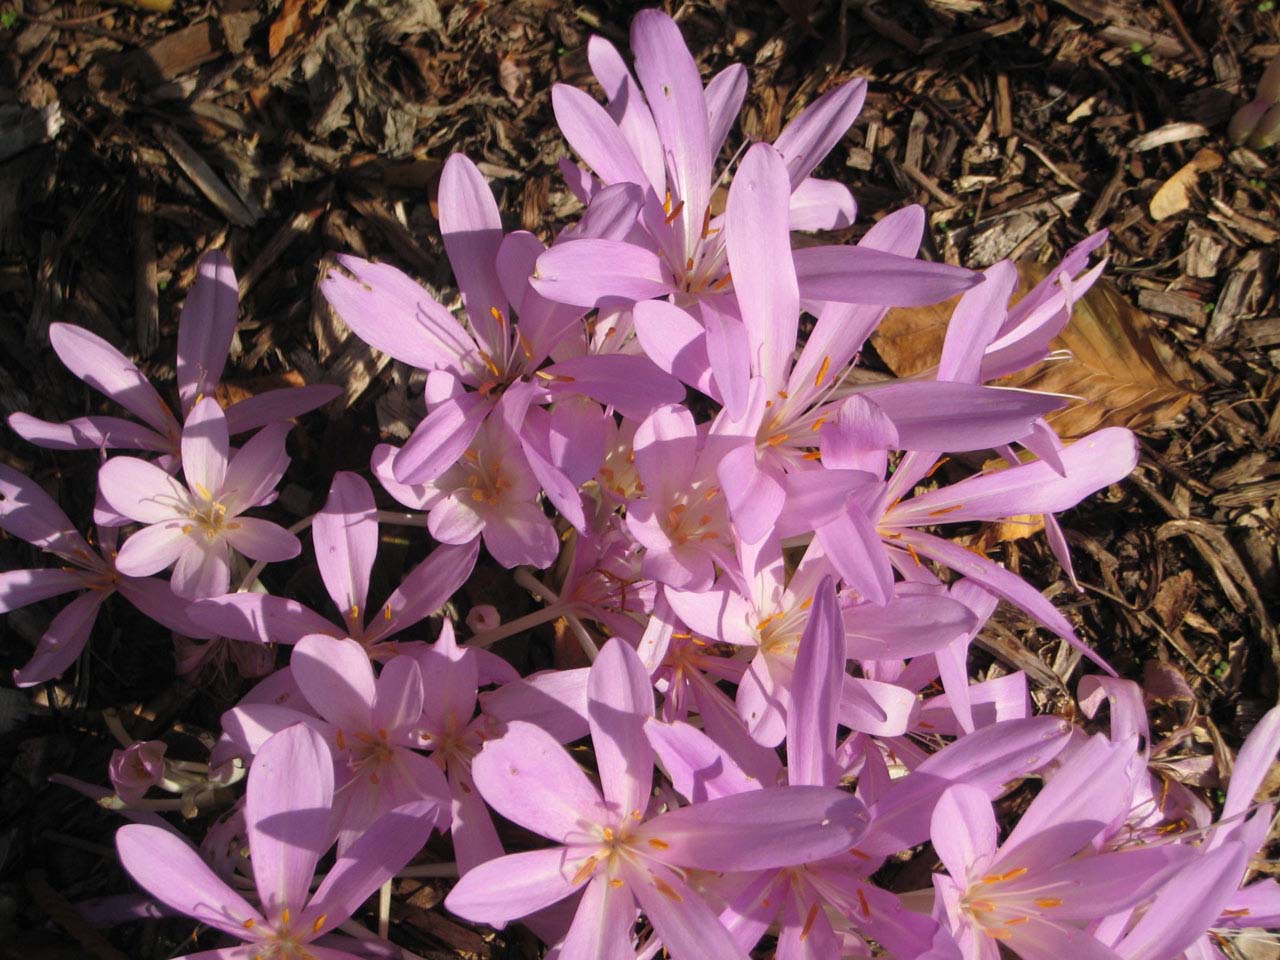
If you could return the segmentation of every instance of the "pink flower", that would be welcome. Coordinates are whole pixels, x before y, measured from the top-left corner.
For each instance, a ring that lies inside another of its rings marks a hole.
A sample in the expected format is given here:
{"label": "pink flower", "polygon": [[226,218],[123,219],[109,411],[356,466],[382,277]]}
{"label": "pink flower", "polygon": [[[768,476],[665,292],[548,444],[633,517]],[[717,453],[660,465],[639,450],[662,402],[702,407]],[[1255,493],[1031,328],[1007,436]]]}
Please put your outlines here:
{"label": "pink flower", "polygon": [[212,871],[196,851],[172,831],[139,823],[120,828],[115,841],[122,864],[138,883],[162,903],[251,946],[210,950],[187,956],[208,960],[241,960],[254,956],[327,960],[358,960],[339,939],[330,946],[311,946],[350,917],[372,893],[416,855],[432,830],[434,805],[410,804],[381,817],[328,872],[313,894],[309,890],[316,865],[333,842],[328,813],[334,798],[333,770],[327,747],[318,734],[300,724],[276,734],[264,744],[249,774],[245,818],[259,905],[255,907]]}
{"label": "pink flower", "polygon": [[123,750],[113,751],[108,769],[110,779],[119,797],[127,803],[133,803],[141,799],[150,787],[159,784],[164,777],[165,769],[164,761],[167,745],[161,741],[138,741]]}
{"label": "pink flower", "polygon": [[194,407],[183,429],[182,442],[184,485],[152,463],[129,457],[112,458],[99,472],[100,494],[113,510],[146,526],[126,541],[117,558],[117,567],[126,574],[143,577],[175,565],[170,583],[174,593],[190,599],[227,593],[232,549],[256,560],[277,561],[293,558],[301,551],[297,537],[270,521],[240,516],[245,511],[268,501],[289,462],[283,446],[288,424],[275,424],[263,429],[229,459],[229,439],[225,416],[215,400],[207,397]]}

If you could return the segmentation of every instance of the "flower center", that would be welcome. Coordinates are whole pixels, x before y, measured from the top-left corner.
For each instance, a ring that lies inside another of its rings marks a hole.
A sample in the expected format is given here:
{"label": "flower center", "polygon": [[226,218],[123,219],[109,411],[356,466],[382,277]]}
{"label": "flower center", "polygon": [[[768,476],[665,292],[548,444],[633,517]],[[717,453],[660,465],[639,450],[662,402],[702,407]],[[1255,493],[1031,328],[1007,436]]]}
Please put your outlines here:
{"label": "flower center", "polygon": [[204,487],[197,485],[197,492],[202,498],[201,503],[192,506],[187,513],[191,522],[183,525],[182,532],[189,535],[202,534],[209,542],[218,539],[225,530],[236,530],[241,524],[227,519],[228,510],[226,505],[213,497]]}

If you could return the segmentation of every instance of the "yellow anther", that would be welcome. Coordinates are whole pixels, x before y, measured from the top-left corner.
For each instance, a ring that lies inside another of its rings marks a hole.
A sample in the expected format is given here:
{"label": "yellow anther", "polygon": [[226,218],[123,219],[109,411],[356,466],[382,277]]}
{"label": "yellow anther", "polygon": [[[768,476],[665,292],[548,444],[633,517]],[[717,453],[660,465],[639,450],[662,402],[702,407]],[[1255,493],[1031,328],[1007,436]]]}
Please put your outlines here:
{"label": "yellow anther", "polygon": [[1006,920],[1006,926],[1013,926],[1025,923],[1029,921],[1029,917],[1024,916]]}
{"label": "yellow anther", "polygon": [[719,291],[728,286],[732,281],[732,272],[726,272],[726,274],[712,286],[712,290]]}
{"label": "yellow anther", "polygon": [[602,832],[604,840],[608,843],[614,843],[616,836],[615,831],[610,827],[604,827]]}
{"label": "yellow anther", "polygon": [[348,613],[349,619],[353,622],[358,621],[360,616],[360,609],[358,605],[353,604]]}
{"label": "yellow anther", "polygon": [[693,257],[691,256],[687,258],[685,268],[686,272],[692,271],[695,262]]}
{"label": "yellow anther", "polygon": [[491,306],[490,311],[491,315],[496,322],[501,325],[505,325],[506,321],[506,318],[502,311],[495,306]]}
{"label": "yellow anther", "polygon": [[384,608],[383,615],[385,621],[391,621],[392,617],[392,608],[390,604],[387,604]]}
{"label": "yellow anther", "polygon": [[576,885],[586,880],[594,871],[599,861],[597,857],[593,855],[586,859],[571,879],[571,883]]}
{"label": "yellow anther", "polygon": [[799,609],[803,610],[808,610],[812,606],[814,598],[811,596],[801,602]]}
{"label": "yellow anther", "polygon": [[199,495],[208,502],[213,500],[212,494],[203,484],[196,482],[193,487]]}
{"label": "yellow anther", "polygon": [[864,918],[870,918],[870,906],[863,890],[860,888],[856,891],[860,909]]}
{"label": "yellow anther", "polygon": [[989,938],[997,940],[1007,940],[1011,935],[1009,930],[1004,927],[997,927],[995,928],[983,928],[983,931]]}
{"label": "yellow anther", "polygon": [[652,848],[658,850],[664,850],[669,849],[670,845],[666,842],[657,838],[648,839],[648,845]]}
{"label": "yellow anther", "polygon": [[655,875],[651,875],[655,887],[665,896],[674,902],[679,903],[683,902],[682,896],[662,878]]}
{"label": "yellow anther", "polygon": [[811,428],[811,432],[818,432],[827,421],[827,417],[823,416],[816,419]]}
{"label": "yellow anther", "polygon": [[829,355],[824,357],[819,369],[815,377],[814,387],[820,387],[828,374],[831,363],[831,358]]}
{"label": "yellow anther", "polygon": [[346,750],[346,740],[341,728],[336,733],[335,739],[337,745],[340,750]]}
{"label": "yellow anther", "polygon": [[285,908],[281,914],[281,924],[286,927],[291,923],[291,914],[289,908]]}
{"label": "yellow anther", "polygon": [[785,432],[780,432],[774,434],[767,439],[767,444],[771,446],[776,446],[784,442],[789,439],[789,435]]}
{"label": "yellow anther", "polygon": [[251,918],[244,921],[243,924],[244,929],[248,930],[253,929],[256,925],[256,921]]}
{"label": "yellow anther", "polygon": [[620,889],[624,884],[622,880],[618,878],[613,878],[608,881],[611,888],[616,889]]}
{"label": "yellow anther", "polygon": [[679,215],[685,205],[683,200],[681,200],[671,209],[666,213],[665,220],[665,224],[671,224]]}
{"label": "yellow anther", "polygon": [[663,203],[664,214],[669,214],[672,208],[672,194],[667,190]]}
{"label": "yellow anther", "polygon": [[327,920],[327,914],[321,914],[314,922],[312,927],[313,933],[318,934],[323,927],[324,927]]}
{"label": "yellow anther", "polygon": [[181,528],[183,535],[190,534],[193,529],[193,525],[189,524],[183,524]]}
{"label": "yellow anther", "polygon": [[1035,901],[1036,905],[1044,909],[1050,909],[1060,907],[1063,902],[1060,898],[1037,898]]}
{"label": "yellow anther", "polygon": [[819,904],[815,902],[811,906],[807,914],[799,939],[802,941],[806,940],[810,934],[818,916],[819,908]]}
{"label": "yellow anther", "polygon": [[942,516],[954,512],[963,508],[963,504],[957,504],[930,511],[927,515],[932,517]]}

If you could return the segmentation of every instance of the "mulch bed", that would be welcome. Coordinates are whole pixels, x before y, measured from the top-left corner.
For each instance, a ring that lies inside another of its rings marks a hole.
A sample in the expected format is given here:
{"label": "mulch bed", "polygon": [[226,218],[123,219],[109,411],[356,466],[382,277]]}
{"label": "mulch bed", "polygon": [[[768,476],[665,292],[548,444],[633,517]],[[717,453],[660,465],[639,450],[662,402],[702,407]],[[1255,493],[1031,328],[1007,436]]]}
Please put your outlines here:
{"label": "mulch bed", "polygon": [[[1049,262],[1093,230],[1110,229],[1111,279],[1195,379],[1194,396],[1174,424],[1139,417],[1144,458],[1131,481],[1065,515],[1085,593],[1072,592],[1041,538],[1003,542],[994,555],[1054,596],[1090,643],[1128,676],[1141,679],[1147,661],[1167,661],[1188,680],[1196,701],[1170,703],[1169,727],[1200,711],[1199,750],[1224,758],[1276,698],[1280,465],[1280,305],[1277,301],[1280,184],[1274,159],[1227,143],[1225,125],[1280,47],[1280,13],[1271,1],[917,0],[911,2],[721,1],[669,4],[705,72],[744,61],[752,83],[739,133],[769,141],[806,102],[845,78],[866,76],[871,90],[860,120],[818,173],[849,183],[860,205],[856,237],[883,212],[917,201],[932,215],[926,256],[980,268],[1004,257]],[[50,321],[79,323],[120,346],[156,381],[171,377],[176,319],[203,250],[225,248],[239,275],[243,316],[228,381],[249,392],[284,383],[337,382],[346,396],[293,432],[294,468],[276,511],[289,523],[319,507],[334,469],[364,470],[374,441],[406,437],[421,380],[357,340],[329,311],[314,287],[325,259],[342,250],[396,262],[449,299],[451,279],[435,220],[434,194],[443,159],[464,150],[490,179],[508,223],[548,238],[578,208],[554,166],[566,150],[549,107],[553,82],[591,86],[585,43],[597,31],[625,48],[631,3],[591,1],[310,3],[177,2],[168,10],[21,1],[0,3],[0,408],[59,420],[96,410],[98,403],[47,348]],[[0,957],[163,957],[200,948],[174,939],[182,924],[150,921],[101,936],[77,920],[68,902],[131,889],[110,851],[117,819],[45,778],[60,771],[102,783],[112,743],[100,719],[103,708],[120,709],[135,737],[166,735],[173,755],[197,758],[241,685],[224,675],[174,685],[171,642],[120,605],[101,619],[88,655],[22,719],[23,697],[0,700],[0,923]],[[516,933],[484,937],[432,910],[443,891],[426,884],[395,915],[401,941],[425,957],[537,955]],[[1065,678],[1076,662],[1006,606],[984,639],[991,657],[1036,672],[1042,709],[1071,710]],[[49,454],[5,433],[0,459],[37,477],[76,520],[90,515],[95,457]],[[6,669],[24,663],[49,616],[39,607],[9,615],[0,648]],[[1151,198],[1202,150],[1186,209],[1154,220]],[[531,603],[493,567],[473,581],[507,618]],[[551,634],[505,648],[524,669],[549,665],[561,650]],[[29,565],[25,543],[0,541],[0,568]],[[279,586],[305,596],[319,589],[314,568]],[[420,537],[402,537],[400,555],[421,555]]]}

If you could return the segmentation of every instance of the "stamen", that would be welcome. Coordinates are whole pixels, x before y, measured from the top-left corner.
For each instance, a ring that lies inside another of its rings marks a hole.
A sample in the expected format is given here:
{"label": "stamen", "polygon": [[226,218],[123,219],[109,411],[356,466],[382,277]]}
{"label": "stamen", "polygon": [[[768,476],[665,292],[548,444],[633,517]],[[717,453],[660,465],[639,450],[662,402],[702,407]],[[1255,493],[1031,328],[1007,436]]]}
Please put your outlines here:
{"label": "stamen", "polygon": [[732,281],[732,275],[731,271],[726,273],[723,277],[714,284],[711,289],[714,291],[720,291],[729,285]]}
{"label": "stamen", "polygon": [[291,914],[289,908],[285,908],[281,914],[281,924],[286,927],[291,923]]}
{"label": "stamen", "polygon": [[335,739],[337,745],[340,750],[346,750],[346,740],[342,730],[337,730]]}
{"label": "stamen", "polygon": [[806,940],[810,934],[818,916],[819,908],[819,904],[815,902],[811,906],[806,916],[806,919],[801,931],[799,939],[802,941]]}
{"label": "stamen", "polygon": [[491,306],[490,311],[492,317],[500,326],[505,326],[506,322],[506,318],[502,311],[495,306]]}
{"label": "stamen", "polygon": [[390,604],[387,604],[384,609],[383,613],[385,621],[391,621],[393,616],[392,612],[392,608]]}
{"label": "stamen", "polygon": [[1036,905],[1044,909],[1050,909],[1060,907],[1063,902],[1060,898],[1038,898],[1034,901]]}
{"label": "stamen", "polygon": [[683,897],[663,879],[655,875],[651,875],[654,885],[664,896],[676,903],[683,903]]}
{"label": "stamen", "polygon": [[669,849],[670,845],[666,842],[657,838],[648,839],[648,845],[654,849],[661,850]]}
{"label": "stamen", "polygon": [[685,204],[683,200],[681,200],[671,209],[666,214],[665,219],[665,223],[669,225],[678,217]]}
{"label": "stamen", "polygon": [[831,356],[825,356],[816,375],[814,383],[815,388],[820,387],[828,374],[831,363]]}
{"label": "stamen", "polygon": [[927,515],[931,517],[942,516],[946,514],[954,512],[963,508],[963,504],[957,504],[930,511]]}
{"label": "stamen", "polygon": [[616,835],[614,830],[610,827],[604,827],[602,831],[604,840],[609,843],[614,843]]}
{"label": "stamen", "polygon": [[571,883],[575,885],[585,881],[594,871],[599,861],[598,857],[593,855],[586,859],[571,879]]}
{"label": "stamen", "polygon": [[244,921],[243,924],[244,929],[249,930],[253,929],[256,925],[256,921],[251,918]]}
{"label": "stamen", "polygon": [[198,482],[193,485],[196,491],[205,501],[213,501],[213,496],[205,486]]}
{"label": "stamen", "polygon": [[862,887],[857,890],[857,896],[861,912],[864,918],[870,918],[870,907]]}
{"label": "stamen", "polygon": [[672,195],[670,191],[667,190],[663,203],[664,214],[670,214],[672,207]]}
{"label": "stamen", "polygon": [[314,921],[312,929],[314,934],[318,934],[325,924],[327,920],[327,914],[322,914]]}
{"label": "stamen", "polygon": [[905,546],[917,567],[922,567],[923,565],[921,560],[914,546],[908,543]]}
{"label": "stamen", "polygon": [[770,446],[777,446],[789,439],[789,434],[785,432],[779,432],[769,437],[766,442]]}
{"label": "stamen", "polygon": [[358,622],[360,615],[360,607],[354,603],[349,610],[349,619],[353,622]]}
{"label": "stamen", "polygon": [[611,888],[616,889],[620,889],[624,884],[622,880],[618,878],[613,878],[608,881]]}
{"label": "stamen", "polygon": [[933,466],[925,476],[925,480],[931,478],[942,466],[948,462],[952,458],[943,456],[939,459],[937,463]]}

